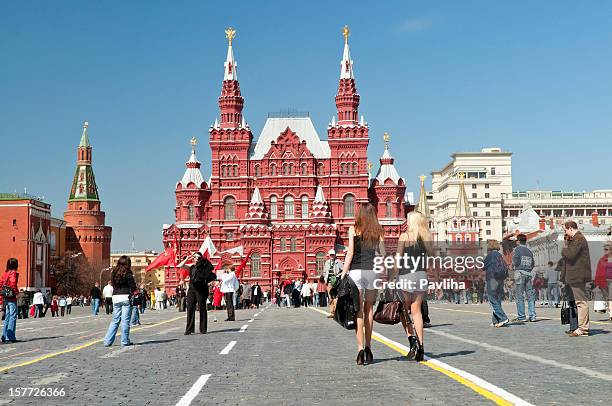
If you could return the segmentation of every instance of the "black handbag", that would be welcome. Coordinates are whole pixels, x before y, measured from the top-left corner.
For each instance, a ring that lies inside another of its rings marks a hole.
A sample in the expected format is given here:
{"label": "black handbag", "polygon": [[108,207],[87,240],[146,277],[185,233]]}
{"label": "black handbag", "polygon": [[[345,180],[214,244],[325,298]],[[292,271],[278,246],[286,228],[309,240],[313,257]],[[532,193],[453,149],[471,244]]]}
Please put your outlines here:
{"label": "black handbag", "polygon": [[16,296],[14,289],[11,287],[6,285],[2,287],[1,294],[5,299],[14,299]]}
{"label": "black handbag", "polygon": [[570,309],[567,305],[565,301],[562,303],[561,312],[561,324],[564,325],[570,324]]}
{"label": "black handbag", "polygon": [[382,294],[373,317],[376,323],[394,325],[401,322],[401,315],[403,311],[403,304],[397,297],[395,290],[389,291],[387,288]]}

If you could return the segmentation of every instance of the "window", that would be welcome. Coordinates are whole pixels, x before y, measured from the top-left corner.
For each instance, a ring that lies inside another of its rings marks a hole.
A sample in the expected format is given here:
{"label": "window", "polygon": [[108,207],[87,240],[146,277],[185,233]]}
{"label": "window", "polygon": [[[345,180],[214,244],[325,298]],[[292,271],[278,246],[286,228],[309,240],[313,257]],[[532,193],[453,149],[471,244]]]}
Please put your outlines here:
{"label": "window", "polygon": [[477,185],[476,184],[472,184],[472,189],[476,189],[477,187]]}
{"label": "window", "polygon": [[294,198],[291,196],[286,196],[284,200],[284,218],[287,219],[294,219]]}
{"label": "window", "polygon": [[389,218],[393,217],[393,205],[391,200],[387,200],[386,203],[386,217]]}
{"label": "window", "polygon": [[292,237],[290,241],[290,251],[292,252],[296,252],[297,250],[297,241],[295,237]]}
{"label": "window", "polygon": [[280,240],[280,251],[282,252],[286,251],[286,239],[283,237],[281,237]]}
{"label": "window", "polygon": [[254,169],[255,175],[255,177],[260,177],[261,175],[261,170],[259,165],[255,165]]}
{"label": "window", "polygon": [[276,174],[276,166],[275,164],[271,164],[270,167],[270,174],[271,176],[275,176]]}
{"label": "window", "polygon": [[271,219],[277,219],[278,214],[277,203],[277,197],[275,196],[271,196],[270,199],[270,213]]}
{"label": "window", "polygon": [[194,211],[194,207],[193,204],[189,204],[188,209],[188,219],[189,221],[193,221],[195,217]]}
{"label": "window", "polygon": [[229,196],[224,199],[224,216],[226,220],[234,220],[236,217],[236,201],[233,197]]}
{"label": "window", "polygon": [[477,198],[477,193],[472,193],[472,198]]}
{"label": "window", "polygon": [[229,241],[233,241],[234,239],[234,233],[232,231],[228,231],[226,234],[226,240]]}
{"label": "window", "polygon": [[12,222],[13,227],[16,227],[17,223],[17,220],[15,219],[13,219]]}
{"label": "window", "polygon": [[486,230],[486,235],[491,235],[491,230]]}
{"label": "window", "polygon": [[472,203],[472,207],[478,207],[478,203],[474,203],[476,202]]}
{"label": "window", "polygon": [[491,216],[491,212],[490,211],[486,211],[486,217],[490,217]]}
{"label": "window", "polygon": [[251,257],[251,277],[260,277],[261,259],[261,255],[258,253],[253,253]]}
{"label": "window", "polygon": [[316,271],[317,275],[321,275],[323,274],[326,258],[326,254],[322,252],[318,252],[315,257],[316,263]]}
{"label": "window", "polygon": [[490,207],[490,202],[486,202],[485,205],[485,207]]}
{"label": "window", "polygon": [[474,211],[473,214],[474,217],[478,216],[478,212]]}
{"label": "window", "polygon": [[307,165],[306,163],[302,163],[301,166],[301,175],[307,175]]}
{"label": "window", "polygon": [[488,220],[484,223],[488,226],[492,225],[491,224],[491,221]]}
{"label": "window", "polygon": [[290,173],[289,165],[288,164],[284,164],[283,167],[283,174],[285,175],[289,175]]}
{"label": "window", "polygon": [[344,197],[344,217],[354,217],[355,213],[355,198],[354,196],[349,194]]}
{"label": "window", "polygon": [[490,194],[489,193],[485,193],[485,198],[489,198],[490,196]]}
{"label": "window", "polygon": [[223,165],[221,167],[221,175],[222,177],[226,177],[227,175],[226,171],[226,167],[227,166]]}
{"label": "window", "polygon": [[489,186],[489,184],[485,184],[484,188],[485,186],[485,189],[489,189],[490,184]]}
{"label": "window", "polygon": [[491,167],[491,175],[496,175],[496,169],[495,167]]}
{"label": "window", "polygon": [[303,219],[307,219],[308,217],[308,197],[305,195],[301,197],[301,218]]}
{"label": "window", "polygon": [[346,167],[345,163],[341,163],[340,168],[340,173],[343,174],[345,173]]}

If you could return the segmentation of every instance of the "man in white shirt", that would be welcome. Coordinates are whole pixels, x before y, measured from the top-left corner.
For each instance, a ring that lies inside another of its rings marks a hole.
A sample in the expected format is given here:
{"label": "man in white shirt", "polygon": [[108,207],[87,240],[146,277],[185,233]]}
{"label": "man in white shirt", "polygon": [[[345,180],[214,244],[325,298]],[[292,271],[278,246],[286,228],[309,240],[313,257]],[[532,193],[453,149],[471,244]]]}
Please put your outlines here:
{"label": "man in white shirt", "polygon": [[162,291],[158,288],[156,288],[155,293],[155,306],[156,310],[162,310],[163,308],[163,291]]}
{"label": "man in white shirt", "polygon": [[231,267],[225,267],[223,273],[219,274],[218,278],[221,282],[221,286],[220,290],[224,295],[225,303],[227,308],[228,318],[224,321],[235,321],[234,302],[234,295],[239,285],[238,279],[235,274],[235,269],[232,265]]}
{"label": "man in white shirt", "polygon": [[305,280],[301,287],[302,304],[306,307],[310,304],[311,292],[311,285]]}
{"label": "man in white shirt", "polygon": [[112,300],[113,292],[113,287],[110,280],[109,280],[107,284],[104,288],[102,292],[103,297],[105,305],[105,310],[107,315],[113,313],[113,304]]}
{"label": "man in white shirt", "polygon": [[43,313],[44,299],[43,295],[40,290],[37,290],[33,297],[33,303],[35,306],[35,313],[34,318],[41,317]]}

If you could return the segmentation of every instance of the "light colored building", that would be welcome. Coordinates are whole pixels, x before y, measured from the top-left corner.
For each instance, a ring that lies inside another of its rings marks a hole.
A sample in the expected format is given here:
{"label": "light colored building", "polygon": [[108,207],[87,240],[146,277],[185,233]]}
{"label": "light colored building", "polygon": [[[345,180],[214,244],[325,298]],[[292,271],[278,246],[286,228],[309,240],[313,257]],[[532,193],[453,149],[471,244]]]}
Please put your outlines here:
{"label": "light colored building", "polygon": [[[432,172],[432,190],[427,197],[430,214],[434,221],[438,241],[449,241],[453,226],[452,221],[456,214],[458,202],[469,204],[471,217],[475,219],[478,230],[478,240],[496,239],[501,240],[503,232],[502,221],[502,195],[512,193],[512,177],[511,152],[503,151],[500,147],[482,148],[480,152],[458,152],[451,155],[452,159],[442,170]],[[465,198],[458,199],[462,183],[465,190]]]}
{"label": "light colored building", "polygon": [[[164,279],[163,277],[164,269],[147,272],[146,274],[145,269],[156,259],[159,254],[152,250],[136,251],[138,250],[127,250],[125,251],[112,251],[110,256],[111,260],[111,266],[115,267],[120,257],[124,255],[128,256],[130,258],[131,262],[132,271],[137,284],[144,283],[146,284],[150,282],[153,289],[159,285],[163,290],[163,283]],[[159,271],[162,275],[161,278],[153,275]]]}
{"label": "light colored building", "polygon": [[528,206],[532,208],[538,216],[546,218],[548,223],[552,217],[554,224],[561,224],[570,218],[580,224],[593,223],[593,215],[597,224],[612,224],[612,189],[596,190],[589,192],[548,191],[540,190],[506,193],[502,194],[502,214],[504,218],[504,231],[508,231],[517,220],[521,212]]}
{"label": "light colored building", "polygon": [[62,219],[51,217],[50,227],[49,242],[50,255],[52,263],[58,260],[64,256],[66,252],[66,222]]}

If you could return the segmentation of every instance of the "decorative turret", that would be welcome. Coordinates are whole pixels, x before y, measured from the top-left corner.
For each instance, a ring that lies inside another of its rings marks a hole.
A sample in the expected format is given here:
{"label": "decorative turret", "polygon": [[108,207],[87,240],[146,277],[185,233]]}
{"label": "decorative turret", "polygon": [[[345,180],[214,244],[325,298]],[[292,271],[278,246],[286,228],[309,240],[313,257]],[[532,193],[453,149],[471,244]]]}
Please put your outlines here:
{"label": "decorative turret", "polygon": [[343,34],[345,42],[343,56],[341,63],[340,78],[338,91],[335,99],[338,113],[338,124],[341,126],[350,126],[358,124],[358,110],[360,98],[356,88],[353,69],[353,62],[350,55],[350,51],[348,43],[348,39],[350,31],[347,25],[343,29]]}
{"label": "decorative turret", "polygon": [[268,213],[267,212],[258,187],[256,187],[253,192],[249,206],[248,212],[246,214],[246,218],[247,222],[252,223],[267,223],[269,219]]}
{"label": "decorative turret", "polygon": [[244,103],[244,99],[241,95],[237,73],[237,64],[234,57],[233,51],[232,42],[236,35],[236,30],[230,27],[225,30],[228,46],[227,57],[224,66],[224,77],[221,95],[219,98],[219,105],[221,112],[221,128],[238,128],[242,122],[242,112]]}
{"label": "decorative turret", "polygon": [[200,170],[201,164],[197,159],[196,155],[195,150],[197,144],[197,140],[194,136],[191,140],[192,150],[189,160],[186,163],[186,170],[181,180],[177,184],[177,188],[179,185],[183,188],[188,188],[191,183],[193,188],[203,189],[207,188],[207,186]]}
{"label": "decorative turret", "polygon": [[196,152],[197,139],[194,137],[190,140],[191,146],[191,154],[189,159],[186,163],[186,169],[184,175],[176,185],[175,196],[176,194],[176,203],[175,214],[177,223],[181,222],[188,223],[203,223],[206,218],[206,207],[211,194],[210,186],[206,183],[200,170],[201,164],[197,159]]}
{"label": "decorative turret", "polygon": [[83,122],[83,130],[80,142],[78,146],[77,161],[77,166],[69,198],[69,202],[74,201],[86,201],[99,202],[99,197],[92,166],[92,149],[89,141],[88,130],[88,121]]}
{"label": "decorative turret", "polygon": [[459,191],[455,210],[455,214],[451,220],[450,227],[447,228],[447,234],[450,241],[466,243],[467,242],[475,242],[479,241],[480,231],[479,223],[472,215],[467,195],[465,191],[464,181],[465,175],[463,172],[459,172],[457,176],[459,180]]}
{"label": "decorative turret", "polygon": [[380,167],[376,177],[380,185],[384,185],[389,178],[395,185],[404,185],[404,181],[399,175],[394,165],[394,159],[390,153],[389,148],[390,135],[386,131],[383,136],[385,144],[385,149],[383,154],[380,159]]}
{"label": "decorative turret", "polygon": [[315,197],[312,208],[311,219],[312,222],[331,222],[331,216],[328,204],[325,198],[323,190],[320,184],[317,188]]}
{"label": "decorative turret", "polygon": [[459,191],[456,206],[455,213],[455,217],[459,218],[464,217],[471,217],[472,215],[467,195],[465,190],[464,183],[463,179],[465,178],[465,173],[461,172],[457,175],[460,181],[459,186]]}
{"label": "decorative turret", "polygon": [[423,214],[423,215],[429,219],[431,217],[425,189],[425,182],[426,176],[422,174],[419,178],[421,183],[419,200],[417,205],[416,210]]}

